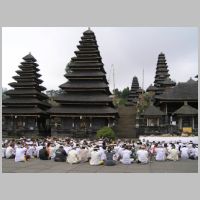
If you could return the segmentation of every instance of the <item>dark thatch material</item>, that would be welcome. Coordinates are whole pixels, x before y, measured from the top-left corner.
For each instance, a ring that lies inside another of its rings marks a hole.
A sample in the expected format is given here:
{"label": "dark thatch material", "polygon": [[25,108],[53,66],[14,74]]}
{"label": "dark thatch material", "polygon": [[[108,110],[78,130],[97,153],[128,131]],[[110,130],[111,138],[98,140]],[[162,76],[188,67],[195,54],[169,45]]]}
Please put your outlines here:
{"label": "dark thatch material", "polygon": [[173,114],[180,115],[198,115],[198,110],[195,108],[189,105],[183,105],[183,106],[174,112]]}
{"label": "dark thatch material", "polygon": [[154,97],[158,99],[159,100],[179,100],[183,101],[185,100],[198,101],[198,81],[190,80],[188,82],[182,83],[178,83],[175,87],[171,88],[170,88],[163,93],[163,94],[156,97]]}
{"label": "dark thatch material", "polygon": [[144,111],[142,115],[147,116],[161,116],[165,115],[165,113],[161,111],[160,110],[160,109],[156,107],[152,104],[150,105],[149,106],[145,111]]}

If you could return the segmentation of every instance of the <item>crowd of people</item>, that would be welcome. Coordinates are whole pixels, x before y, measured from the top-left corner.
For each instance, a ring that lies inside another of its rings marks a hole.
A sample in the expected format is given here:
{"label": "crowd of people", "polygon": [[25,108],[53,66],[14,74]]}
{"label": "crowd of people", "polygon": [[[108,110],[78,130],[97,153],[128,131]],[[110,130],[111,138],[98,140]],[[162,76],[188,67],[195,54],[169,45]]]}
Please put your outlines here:
{"label": "crowd of people", "polygon": [[115,140],[105,139],[92,140],[88,139],[60,138],[50,137],[39,139],[32,139],[23,137],[18,139],[7,139],[2,142],[2,157],[6,159],[14,159],[15,162],[19,162],[28,161],[31,159],[52,160],[56,162],[66,162],[72,164],[83,163],[87,162],[91,165],[103,165],[112,166],[121,163],[125,165],[135,163],[145,164],[156,161],[164,161],[166,160],[177,161],[180,159],[198,159],[198,144],[195,144],[191,141],[187,143],[182,143],[179,141],[175,142],[171,142],[165,143],[164,141],[154,142],[156,141],[150,142],[144,139],[142,141],[138,140],[137,141],[124,139],[119,139]]}

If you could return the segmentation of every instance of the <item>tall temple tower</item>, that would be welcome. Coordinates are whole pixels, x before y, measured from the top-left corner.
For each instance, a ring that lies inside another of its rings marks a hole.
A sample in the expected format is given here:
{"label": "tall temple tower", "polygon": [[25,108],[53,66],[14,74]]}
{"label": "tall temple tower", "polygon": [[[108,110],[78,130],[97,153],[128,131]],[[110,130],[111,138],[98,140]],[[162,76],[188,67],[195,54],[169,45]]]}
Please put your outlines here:
{"label": "tall temple tower", "polygon": [[118,113],[113,104],[112,99],[108,96],[111,95],[109,90],[108,83],[106,79],[106,73],[103,67],[102,58],[101,58],[96,39],[94,32],[89,29],[84,32],[79,45],[77,46],[79,51],[75,51],[76,57],[72,57],[70,62],[67,67],[66,74],[64,75],[68,80],[67,82],[59,86],[63,90],[63,94],[55,98],[55,101],[59,104],[57,107],[53,107],[49,110],[51,118],[51,131],[52,135],[67,134],[81,134],[85,135],[95,133],[99,129],[104,126],[114,126],[116,118],[118,117]]}
{"label": "tall temple tower", "polygon": [[37,135],[40,134],[44,134],[46,130],[46,120],[48,117],[48,113],[45,111],[51,106],[47,102],[48,97],[42,92],[47,89],[40,85],[43,81],[38,77],[42,76],[37,72],[41,71],[38,68],[39,65],[36,62],[36,60],[30,53],[23,58],[24,61],[19,66],[20,70],[15,71],[18,75],[12,78],[17,81],[9,84],[13,89],[7,91],[6,94],[10,97],[2,101],[3,107],[2,111],[3,115],[3,134],[8,135],[12,132],[18,136],[22,135],[27,136]]}
{"label": "tall temple tower", "polygon": [[135,76],[134,75],[133,79],[130,93],[127,100],[128,101],[127,105],[132,105],[137,104],[138,99],[139,95],[142,91],[140,87],[139,86],[138,78]]}
{"label": "tall temple tower", "polygon": [[165,57],[165,56],[166,55],[161,52],[158,57],[156,72],[155,78],[154,85],[156,88],[156,95],[158,95],[162,94],[165,90],[165,89],[176,85],[176,83],[174,82],[169,78],[170,76],[168,68]]}

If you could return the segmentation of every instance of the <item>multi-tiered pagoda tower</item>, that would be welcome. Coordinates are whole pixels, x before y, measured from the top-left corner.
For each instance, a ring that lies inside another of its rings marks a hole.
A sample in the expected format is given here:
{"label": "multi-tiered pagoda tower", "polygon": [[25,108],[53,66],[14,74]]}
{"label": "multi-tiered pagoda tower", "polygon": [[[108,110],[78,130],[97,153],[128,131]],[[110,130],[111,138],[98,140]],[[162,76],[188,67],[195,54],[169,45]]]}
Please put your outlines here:
{"label": "multi-tiered pagoda tower", "polygon": [[20,70],[15,71],[18,75],[12,78],[17,81],[9,84],[13,89],[7,91],[6,94],[10,97],[3,101],[3,107],[2,111],[3,115],[3,134],[8,135],[11,133],[28,136],[37,134],[44,134],[46,131],[46,120],[48,117],[46,110],[51,107],[47,102],[48,97],[42,92],[47,89],[40,85],[43,81],[38,77],[42,76],[37,72],[39,72],[38,65],[35,59],[30,53],[22,59],[24,60],[19,66]]}
{"label": "multi-tiered pagoda tower", "polygon": [[162,94],[165,90],[167,88],[169,88],[176,85],[176,83],[174,82],[169,78],[170,76],[168,68],[165,57],[166,56],[162,53],[160,53],[158,57],[156,72],[155,78],[154,85],[156,88],[156,95],[158,95]]}
{"label": "multi-tiered pagoda tower", "polygon": [[142,93],[142,91],[140,87],[139,86],[138,78],[135,76],[134,75],[133,79],[130,93],[127,100],[128,101],[127,105],[132,105],[137,104],[138,98],[140,93]]}
{"label": "multi-tiered pagoda tower", "polygon": [[109,98],[110,93],[107,80],[106,79],[106,73],[103,67],[102,58],[101,58],[96,39],[94,32],[89,29],[84,32],[79,45],[77,46],[79,51],[75,51],[76,57],[71,58],[71,62],[67,65],[67,72],[65,76],[69,81],[59,86],[63,90],[63,94],[55,98],[55,101],[60,105],[56,107],[52,107],[49,111],[51,116],[51,121],[52,127],[51,131],[52,135],[66,134],[75,133],[79,133],[85,135],[84,133],[94,133],[99,129],[104,126],[114,126],[116,118],[118,117],[118,113],[114,106],[111,98]]}

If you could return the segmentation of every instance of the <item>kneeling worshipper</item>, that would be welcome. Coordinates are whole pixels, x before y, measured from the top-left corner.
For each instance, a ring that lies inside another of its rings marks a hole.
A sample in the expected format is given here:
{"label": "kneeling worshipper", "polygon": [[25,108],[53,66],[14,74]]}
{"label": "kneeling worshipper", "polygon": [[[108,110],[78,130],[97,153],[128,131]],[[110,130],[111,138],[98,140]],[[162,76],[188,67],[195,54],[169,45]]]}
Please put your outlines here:
{"label": "kneeling worshipper", "polygon": [[179,160],[179,151],[176,149],[174,144],[172,144],[171,147],[172,148],[168,150],[168,154],[169,153],[167,157],[168,160],[177,161]]}
{"label": "kneeling worshipper", "polygon": [[[23,145],[18,145],[20,146],[16,147],[15,160],[15,162],[25,162],[25,161],[29,159],[27,157],[26,159],[26,154],[27,148],[22,146]],[[30,159],[30,156],[29,157]]]}
{"label": "kneeling worshipper", "polygon": [[95,146],[91,152],[91,158],[89,163],[91,164],[89,165],[102,165],[104,163],[101,159],[101,152],[97,151],[99,150],[98,147]]}
{"label": "kneeling worshipper", "polygon": [[71,164],[74,164],[79,163],[78,152],[77,154],[76,147],[73,147],[69,152],[67,158],[67,162]]}
{"label": "kneeling worshipper", "polygon": [[60,146],[59,149],[56,150],[55,155],[54,161],[59,162],[66,162],[67,153],[66,152],[63,147],[64,146]]}
{"label": "kneeling worshipper", "polygon": [[127,145],[123,147],[125,148],[124,149],[121,154],[122,157],[120,161],[122,164],[131,164],[132,163],[134,159],[132,158],[131,157],[132,152],[131,151],[128,147]]}
{"label": "kneeling worshipper", "polygon": [[155,148],[156,158],[155,156],[156,161],[165,161],[166,157],[166,149],[160,144],[159,143],[156,149]]}
{"label": "kneeling worshipper", "polygon": [[145,164],[149,162],[148,153],[147,149],[146,151],[146,146],[145,145],[141,145],[139,150],[136,152],[138,161],[138,163]]}
{"label": "kneeling worshipper", "polygon": [[104,165],[109,166],[111,166],[116,165],[116,161],[113,159],[115,154],[112,150],[112,147],[109,146],[108,149],[105,154],[106,155],[106,159],[104,161]]}

